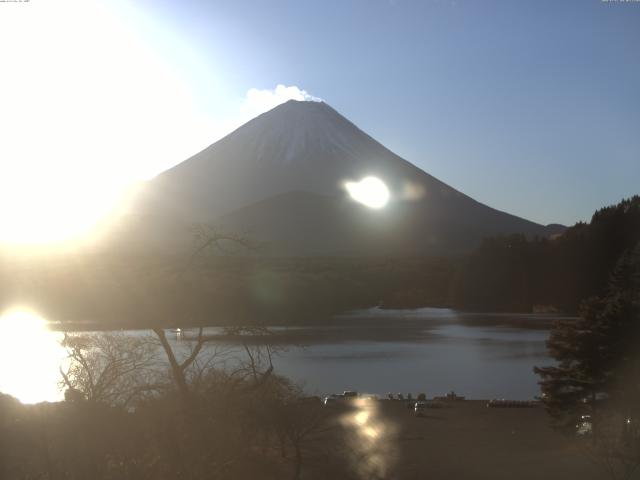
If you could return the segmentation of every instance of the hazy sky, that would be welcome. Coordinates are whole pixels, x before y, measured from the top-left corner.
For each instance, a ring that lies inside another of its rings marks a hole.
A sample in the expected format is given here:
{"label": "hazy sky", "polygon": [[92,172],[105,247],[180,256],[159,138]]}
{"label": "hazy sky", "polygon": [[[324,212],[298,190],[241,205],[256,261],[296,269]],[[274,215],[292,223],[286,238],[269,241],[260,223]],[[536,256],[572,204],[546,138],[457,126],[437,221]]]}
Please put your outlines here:
{"label": "hazy sky", "polygon": [[[349,1],[241,1],[151,0],[95,2],[32,0],[26,4],[0,3],[0,54],[5,67],[0,78],[0,177],[5,196],[23,195],[25,182],[62,199],[58,208],[75,206],[82,189],[103,189],[107,198],[130,179],[147,178],[194,153],[252,116],[287,98],[303,98],[302,90],[323,99],[387,147],[447,183],[486,204],[541,223],[586,221],[595,209],[640,192],[640,2],[588,0],[574,1],[385,0]],[[67,194],[50,190],[53,177]]]}

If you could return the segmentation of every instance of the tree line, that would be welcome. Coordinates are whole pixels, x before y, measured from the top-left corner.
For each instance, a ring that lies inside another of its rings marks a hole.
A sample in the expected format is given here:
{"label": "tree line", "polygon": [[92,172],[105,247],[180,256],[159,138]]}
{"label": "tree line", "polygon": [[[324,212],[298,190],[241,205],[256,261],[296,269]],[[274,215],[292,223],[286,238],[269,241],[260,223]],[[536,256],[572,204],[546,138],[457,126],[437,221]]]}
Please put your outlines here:
{"label": "tree line", "polygon": [[451,294],[451,303],[462,308],[481,310],[524,311],[551,308],[567,313],[577,313],[582,301],[590,297],[604,293],[610,275],[620,257],[640,242],[640,197],[634,196],[617,204],[603,208],[595,212],[589,223],[579,223],[554,238],[540,238],[528,239],[522,235],[513,235],[486,239],[478,249],[462,261],[452,281]]}

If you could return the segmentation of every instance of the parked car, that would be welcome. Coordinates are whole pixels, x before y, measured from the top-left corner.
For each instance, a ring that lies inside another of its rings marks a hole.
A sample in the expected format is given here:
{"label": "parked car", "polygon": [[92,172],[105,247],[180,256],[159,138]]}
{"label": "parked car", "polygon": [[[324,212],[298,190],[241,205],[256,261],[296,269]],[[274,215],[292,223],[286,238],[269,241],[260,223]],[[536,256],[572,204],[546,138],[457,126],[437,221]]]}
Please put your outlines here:
{"label": "parked car", "polygon": [[486,406],[489,408],[531,408],[538,407],[541,403],[537,401],[519,400],[493,399],[488,402]]}
{"label": "parked car", "polygon": [[354,391],[344,391],[342,395],[343,398],[347,400],[349,400],[356,399],[358,396],[358,392]]}
{"label": "parked car", "polygon": [[417,401],[414,406],[414,410],[415,416],[423,416],[425,412],[429,407],[426,401]]}
{"label": "parked car", "polygon": [[585,436],[591,434],[593,429],[592,426],[591,415],[581,415],[579,422],[576,425],[576,434],[580,436]]}
{"label": "parked car", "polygon": [[338,406],[339,404],[339,399],[334,396],[328,396],[323,399],[323,405],[327,407]]}
{"label": "parked car", "polygon": [[340,394],[332,394],[328,396],[323,399],[323,404],[326,406],[331,406],[343,404],[346,402],[360,398],[357,391],[345,391]]}

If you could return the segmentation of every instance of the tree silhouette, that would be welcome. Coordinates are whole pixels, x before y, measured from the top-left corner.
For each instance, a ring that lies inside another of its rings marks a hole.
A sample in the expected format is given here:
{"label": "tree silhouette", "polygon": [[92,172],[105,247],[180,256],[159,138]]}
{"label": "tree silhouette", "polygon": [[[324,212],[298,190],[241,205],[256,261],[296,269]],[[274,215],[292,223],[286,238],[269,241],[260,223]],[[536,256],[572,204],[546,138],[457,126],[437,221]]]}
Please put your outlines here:
{"label": "tree silhouette", "polygon": [[581,416],[588,413],[592,427],[592,442],[590,446],[592,457],[600,461],[613,478],[628,478],[640,464],[640,431],[636,424],[640,419],[640,352],[637,347],[640,340],[640,242],[636,247],[621,256],[612,274],[605,294],[601,297],[595,297],[583,302],[579,319],[560,321],[551,332],[548,344],[550,355],[559,362],[556,366],[534,368],[541,379],[542,400],[558,427],[570,431]]}

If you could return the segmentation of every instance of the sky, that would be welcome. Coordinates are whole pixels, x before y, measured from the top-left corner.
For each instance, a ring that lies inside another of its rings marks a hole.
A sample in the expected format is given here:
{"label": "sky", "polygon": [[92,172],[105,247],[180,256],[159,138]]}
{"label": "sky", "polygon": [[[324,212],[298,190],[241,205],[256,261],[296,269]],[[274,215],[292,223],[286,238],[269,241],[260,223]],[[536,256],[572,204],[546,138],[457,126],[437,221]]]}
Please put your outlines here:
{"label": "sky", "polygon": [[213,1],[34,0],[0,3],[0,205],[5,237],[30,238],[66,220],[70,229],[83,227],[95,220],[96,212],[108,212],[130,182],[150,178],[204,148],[254,116],[288,99],[323,99],[366,132],[399,155],[453,187],[490,206],[541,223],[571,223],[589,219],[594,210],[640,191],[640,1],[489,1],[469,0]]}

